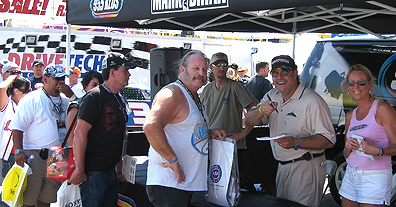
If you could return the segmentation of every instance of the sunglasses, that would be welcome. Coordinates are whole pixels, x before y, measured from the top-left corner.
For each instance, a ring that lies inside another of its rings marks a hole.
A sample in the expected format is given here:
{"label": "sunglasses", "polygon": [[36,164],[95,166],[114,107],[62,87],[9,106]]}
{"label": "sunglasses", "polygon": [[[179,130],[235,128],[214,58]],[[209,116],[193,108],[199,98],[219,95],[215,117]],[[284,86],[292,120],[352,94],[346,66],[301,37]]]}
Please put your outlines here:
{"label": "sunglasses", "polygon": [[58,81],[64,81],[65,80],[65,76],[61,76],[63,77],[51,77]]}
{"label": "sunglasses", "polygon": [[4,73],[10,73],[8,74],[14,75],[19,74],[17,75],[21,74],[21,71],[7,71]]}
{"label": "sunglasses", "polygon": [[228,63],[218,63],[214,64],[211,64],[216,67],[221,67],[222,65],[225,69],[226,68],[228,67]]}
{"label": "sunglasses", "polygon": [[286,71],[288,70],[283,70],[279,73],[277,72],[273,72],[271,73],[272,77],[276,78],[280,76],[283,76],[281,77],[286,76],[287,76],[291,70]]}
{"label": "sunglasses", "polygon": [[360,80],[362,81],[356,81],[358,82],[353,81],[349,81],[348,80],[347,85],[353,87],[351,86],[355,86],[356,82],[358,86],[363,86],[368,82],[364,80]]}

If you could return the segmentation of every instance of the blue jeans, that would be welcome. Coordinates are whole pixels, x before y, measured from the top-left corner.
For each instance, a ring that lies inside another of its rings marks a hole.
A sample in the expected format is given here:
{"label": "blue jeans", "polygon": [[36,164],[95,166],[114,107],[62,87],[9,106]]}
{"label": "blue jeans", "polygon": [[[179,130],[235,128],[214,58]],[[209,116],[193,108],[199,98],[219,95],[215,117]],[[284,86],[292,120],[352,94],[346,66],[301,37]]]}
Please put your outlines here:
{"label": "blue jeans", "polygon": [[118,198],[119,186],[117,178],[116,173],[115,167],[110,170],[98,172],[86,172],[87,180],[80,185],[81,198],[83,206],[96,207],[116,207]]}
{"label": "blue jeans", "polygon": [[148,185],[147,187],[146,185],[146,191],[149,199],[152,204],[156,207],[185,207],[189,206],[194,191],[186,191],[168,187],[152,185]]}
{"label": "blue jeans", "polygon": [[[2,176],[4,179],[6,175],[11,168],[15,162],[15,156],[14,154],[10,154],[8,161],[2,160]],[[0,207],[8,207],[7,203],[6,205],[0,198]],[[0,195],[1,197],[1,193]]]}

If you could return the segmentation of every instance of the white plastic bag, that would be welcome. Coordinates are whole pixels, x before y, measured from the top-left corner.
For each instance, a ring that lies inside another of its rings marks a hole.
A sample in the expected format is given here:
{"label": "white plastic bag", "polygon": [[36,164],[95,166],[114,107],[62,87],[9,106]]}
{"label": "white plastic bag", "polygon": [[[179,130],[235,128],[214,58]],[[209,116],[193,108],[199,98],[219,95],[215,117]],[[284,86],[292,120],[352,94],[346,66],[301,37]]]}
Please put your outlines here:
{"label": "white plastic bag", "polygon": [[61,186],[58,191],[57,194],[57,202],[59,207],[82,207],[80,191],[80,189],[78,185],[68,184],[66,180]]}
{"label": "white plastic bag", "polygon": [[238,165],[237,156],[236,143],[235,139],[227,138],[227,141],[223,141],[212,139],[210,140],[209,153],[209,161],[208,184],[208,191],[206,195],[207,201],[218,205],[225,206],[235,206],[238,204],[240,196],[239,177]]}

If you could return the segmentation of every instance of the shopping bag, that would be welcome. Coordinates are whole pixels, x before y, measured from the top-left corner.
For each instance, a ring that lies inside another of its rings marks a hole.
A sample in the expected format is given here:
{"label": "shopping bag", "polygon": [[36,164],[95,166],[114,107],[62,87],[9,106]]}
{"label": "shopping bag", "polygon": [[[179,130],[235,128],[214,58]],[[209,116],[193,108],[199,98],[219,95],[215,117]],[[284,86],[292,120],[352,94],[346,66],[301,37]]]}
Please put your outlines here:
{"label": "shopping bag", "polygon": [[47,172],[46,177],[54,180],[61,181],[65,181],[70,178],[75,168],[75,165],[73,151],[71,147],[63,148],[58,146],[54,146],[49,149],[48,153],[47,164]]}
{"label": "shopping bag", "polygon": [[240,196],[239,176],[238,165],[236,143],[235,139],[228,138],[224,141],[213,139],[210,140],[209,151],[208,192],[207,190],[206,197],[207,201],[218,205],[225,206],[235,206],[238,204]]}
{"label": "shopping bag", "polygon": [[47,160],[47,172],[46,177],[54,180],[61,181],[65,181],[69,179],[75,169],[75,164],[73,151],[72,147],[65,147],[69,136],[71,133],[75,123],[77,119],[77,113],[74,118],[60,147],[58,146],[54,146],[49,149],[47,148],[43,148],[40,153],[40,157]]}
{"label": "shopping bag", "polygon": [[25,162],[24,167],[22,167],[15,163],[11,169],[9,171],[3,181],[2,201],[6,203],[8,205],[12,207],[13,207],[17,206],[18,207],[23,205],[23,193],[26,187],[27,181],[27,175],[32,174],[31,168]]}
{"label": "shopping bag", "polygon": [[58,207],[82,207],[81,197],[80,193],[80,189],[78,185],[68,184],[66,180],[60,187],[58,191],[57,192],[57,199]]}

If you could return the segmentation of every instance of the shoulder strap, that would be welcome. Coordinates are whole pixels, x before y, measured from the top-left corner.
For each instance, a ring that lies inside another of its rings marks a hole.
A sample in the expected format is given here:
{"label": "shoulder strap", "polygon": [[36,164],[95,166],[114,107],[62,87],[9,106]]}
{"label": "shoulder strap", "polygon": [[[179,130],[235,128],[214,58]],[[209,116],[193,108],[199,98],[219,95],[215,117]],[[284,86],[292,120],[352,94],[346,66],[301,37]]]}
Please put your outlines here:
{"label": "shoulder strap", "polygon": [[77,114],[76,114],[73,120],[71,125],[70,126],[69,130],[68,130],[64,140],[61,146],[63,148],[65,147],[67,140],[73,128],[77,118]]}

